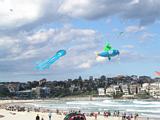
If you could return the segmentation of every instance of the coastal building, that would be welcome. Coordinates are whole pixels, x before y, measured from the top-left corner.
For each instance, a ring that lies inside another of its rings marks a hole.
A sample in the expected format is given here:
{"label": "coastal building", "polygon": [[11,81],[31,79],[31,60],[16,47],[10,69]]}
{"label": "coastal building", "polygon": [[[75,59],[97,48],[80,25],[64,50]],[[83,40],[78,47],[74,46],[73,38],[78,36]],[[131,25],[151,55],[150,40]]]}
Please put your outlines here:
{"label": "coastal building", "polygon": [[149,83],[144,83],[142,86],[142,88],[147,89],[147,88],[149,85]]}
{"label": "coastal building", "polygon": [[[75,86],[77,85],[73,84],[69,87],[69,90],[73,93],[75,91],[80,91],[80,86]],[[84,88],[85,88],[85,87],[84,86]]]}
{"label": "coastal building", "polygon": [[115,95],[116,94],[121,93],[121,90],[119,85],[114,85],[113,87]]}
{"label": "coastal building", "polygon": [[124,95],[129,95],[129,90],[128,85],[121,85],[122,90]]}
{"label": "coastal building", "polygon": [[9,91],[7,87],[5,86],[7,85],[1,84],[0,85],[0,100],[2,96],[3,98],[5,95],[9,95],[10,92]]}
{"label": "coastal building", "polygon": [[156,86],[154,87],[160,88],[159,83],[160,82],[156,82],[149,84],[152,86]]}
{"label": "coastal building", "polygon": [[160,92],[159,83],[153,83],[149,85],[149,94],[155,98],[160,98]]}
{"label": "coastal building", "polygon": [[150,92],[150,89],[154,89],[154,86],[156,88],[160,88],[159,83],[160,82],[157,82],[153,83],[149,83],[151,84],[147,83],[144,83],[142,87],[142,88],[148,92]]}
{"label": "coastal building", "polygon": [[134,94],[134,95],[139,93],[141,90],[141,89],[140,85],[136,84],[132,84],[134,85],[130,85],[129,90],[130,90],[130,94]]}
{"label": "coastal building", "polygon": [[7,87],[10,93],[17,93],[15,92],[19,91],[20,84],[8,84]]}
{"label": "coastal building", "polygon": [[114,92],[114,90],[113,86],[111,86],[107,88],[106,91],[106,95],[112,96]]}
{"label": "coastal building", "polygon": [[104,88],[98,88],[98,95],[100,96],[104,96],[105,95],[105,91]]}
{"label": "coastal building", "polygon": [[47,80],[45,79],[43,79],[39,81],[39,85],[42,86],[44,86],[46,84]]}
{"label": "coastal building", "polygon": [[32,98],[32,90],[25,90],[23,91],[17,91],[17,93],[16,93],[18,98],[25,98],[29,99]]}
{"label": "coastal building", "polygon": [[94,78],[93,77],[93,76],[89,76],[89,80],[92,80],[92,82]]}
{"label": "coastal building", "polygon": [[34,92],[37,98],[44,98],[48,96],[49,96],[50,92],[50,88],[46,87],[35,87],[37,88],[32,88],[32,92]]}

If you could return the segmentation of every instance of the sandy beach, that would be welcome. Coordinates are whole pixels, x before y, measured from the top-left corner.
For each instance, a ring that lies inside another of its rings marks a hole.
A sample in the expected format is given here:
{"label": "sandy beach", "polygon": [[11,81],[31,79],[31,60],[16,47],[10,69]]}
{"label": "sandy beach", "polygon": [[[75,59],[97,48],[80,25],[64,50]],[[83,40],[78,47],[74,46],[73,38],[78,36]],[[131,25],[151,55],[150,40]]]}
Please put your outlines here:
{"label": "sandy beach", "polygon": [[[1,105],[0,112],[0,120],[35,120],[37,115],[41,116],[40,117],[40,120],[41,120],[42,116],[44,120],[49,120],[48,116],[49,112],[44,112],[40,111],[42,112],[28,111],[30,112],[26,111],[22,112],[6,110],[3,106],[12,105],[12,103],[16,103],[20,105],[23,105],[23,103],[34,102],[39,102],[43,100],[2,100],[4,101],[0,101],[0,107]],[[98,115],[96,119],[95,118],[94,116],[90,117],[91,116],[86,116],[86,119],[88,120],[122,120],[122,117],[116,117],[112,116],[106,117],[102,115]],[[65,116],[66,115],[62,114],[60,115],[54,112],[52,112],[52,119],[50,120],[63,120]],[[137,118],[139,119],[135,119],[138,120],[148,120],[148,119],[144,118]],[[133,118],[130,120],[136,120]],[[151,120],[150,118],[149,120],[150,120]]]}
{"label": "sandy beach", "polygon": [[[13,112],[1,109],[0,110],[0,114],[4,116],[3,118],[0,118],[0,120],[35,120],[36,115],[38,114],[40,117],[40,118],[42,117],[45,119],[43,120],[48,120],[48,113],[34,112]],[[119,117],[110,117],[106,118],[103,116],[99,116],[98,115],[97,120],[121,120],[121,118]],[[52,120],[63,120],[65,116],[63,115],[58,115],[55,113],[53,113],[52,116]],[[93,117],[87,117],[87,120],[95,120],[95,118]],[[14,113],[16,114],[13,114]]]}

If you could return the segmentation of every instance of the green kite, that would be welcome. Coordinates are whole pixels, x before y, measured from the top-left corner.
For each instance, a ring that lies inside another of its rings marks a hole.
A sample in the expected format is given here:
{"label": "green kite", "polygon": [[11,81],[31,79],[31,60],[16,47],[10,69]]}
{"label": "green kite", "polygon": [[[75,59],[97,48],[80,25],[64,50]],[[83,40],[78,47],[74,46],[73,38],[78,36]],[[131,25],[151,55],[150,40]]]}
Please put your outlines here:
{"label": "green kite", "polygon": [[105,50],[106,52],[112,49],[112,46],[108,43],[107,42],[104,48],[104,52]]}

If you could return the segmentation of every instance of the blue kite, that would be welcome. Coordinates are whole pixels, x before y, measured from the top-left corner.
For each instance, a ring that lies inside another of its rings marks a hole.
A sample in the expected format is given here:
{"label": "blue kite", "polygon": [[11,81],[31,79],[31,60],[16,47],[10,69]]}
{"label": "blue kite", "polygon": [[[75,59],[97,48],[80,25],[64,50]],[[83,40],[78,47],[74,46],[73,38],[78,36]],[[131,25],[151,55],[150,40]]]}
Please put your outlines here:
{"label": "blue kite", "polygon": [[104,48],[104,51],[99,53],[97,53],[97,56],[103,57],[107,57],[109,61],[110,60],[112,59],[110,58],[116,56],[120,54],[119,50],[115,49],[113,49],[111,45],[108,43],[107,43]]}
{"label": "blue kite", "polygon": [[41,70],[49,69],[50,66],[58,60],[58,59],[66,54],[66,51],[64,50],[58,50],[60,51],[56,52],[56,54],[52,57],[39,63],[36,67],[36,69]]}

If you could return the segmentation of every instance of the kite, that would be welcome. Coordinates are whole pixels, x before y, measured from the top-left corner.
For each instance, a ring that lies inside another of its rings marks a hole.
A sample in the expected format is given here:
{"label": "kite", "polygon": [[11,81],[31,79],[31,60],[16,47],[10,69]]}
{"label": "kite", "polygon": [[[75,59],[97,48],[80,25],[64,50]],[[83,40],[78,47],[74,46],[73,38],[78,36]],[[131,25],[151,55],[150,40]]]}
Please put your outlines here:
{"label": "kite", "polygon": [[47,69],[61,57],[65,55],[66,53],[66,51],[64,50],[58,50],[60,51],[56,52],[56,54],[52,57],[39,63],[36,67],[36,69],[40,70],[44,70]]}
{"label": "kite", "polygon": [[97,53],[97,56],[104,57],[108,57],[108,60],[111,60],[111,56],[112,57],[116,56],[120,54],[119,50],[113,49],[109,43],[107,44],[106,44],[103,52]]}
{"label": "kite", "polygon": [[104,48],[104,51],[108,51],[112,49],[111,45],[108,43],[107,42]]}
{"label": "kite", "polygon": [[86,120],[86,118],[84,114],[72,113],[71,113],[67,115],[66,116],[64,119],[65,120]]}
{"label": "kite", "polygon": [[120,32],[119,35],[121,35],[125,32]]}
{"label": "kite", "polygon": [[156,71],[155,70],[155,75],[160,76],[160,72]]}

